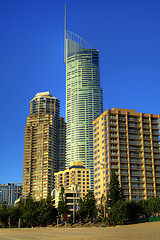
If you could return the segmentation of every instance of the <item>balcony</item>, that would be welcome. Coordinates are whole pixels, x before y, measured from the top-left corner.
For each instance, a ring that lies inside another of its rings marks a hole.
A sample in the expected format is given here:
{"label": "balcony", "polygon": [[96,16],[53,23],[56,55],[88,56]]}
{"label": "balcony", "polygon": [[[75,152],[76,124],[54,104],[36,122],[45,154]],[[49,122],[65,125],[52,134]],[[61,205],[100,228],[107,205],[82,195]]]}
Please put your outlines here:
{"label": "balcony", "polygon": [[118,153],[117,151],[115,152],[111,151],[110,154],[111,156],[115,156],[119,154]]}
{"label": "balcony", "polygon": [[125,144],[126,146],[127,143],[128,142],[124,140],[120,140],[120,144]]}
{"label": "balcony", "polygon": [[143,118],[142,122],[143,121],[145,123],[149,123],[149,119],[147,118]]}
{"label": "balcony", "polygon": [[140,140],[142,138],[138,135],[129,134],[129,139],[136,139]]}
{"label": "balcony", "polygon": [[146,178],[146,183],[153,183],[153,178]]}
{"label": "balcony", "polygon": [[150,140],[150,136],[148,136],[144,135],[143,138],[145,140]]}
{"label": "balcony", "polygon": [[117,143],[115,144],[119,143],[115,140],[110,139],[110,143]]}
{"label": "balcony", "polygon": [[110,137],[116,137],[117,139],[118,135],[116,134],[110,133]]}
{"label": "balcony", "polygon": [[127,155],[128,157],[127,152],[120,152],[120,158],[122,155],[122,157],[126,156],[127,158]]}
{"label": "balcony", "polygon": [[126,195],[130,194],[129,193],[129,190],[123,190],[123,194]]}
{"label": "balcony", "polygon": [[137,151],[141,152],[142,151],[140,147],[138,147],[130,146],[129,149],[131,151]]}
{"label": "balcony", "polygon": [[120,164],[120,168],[123,169],[128,169],[128,164]]}
{"label": "balcony", "polygon": [[156,137],[153,136],[152,138],[154,141],[158,141],[159,142],[158,136]]}
{"label": "balcony", "polygon": [[127,152],[127,147],[123,146],[120,146],[120,150],[126,150]]}
{"label": "balcony", "polygon": [[126,134],[119,134],[119,138],[126,138],[127,137]]}
{"label": "balcony", "polygon": [[146,134],[150,134],[150,131],[147,130],[143,130],[143,133]]}
{"label": "balcony", "polygon": [[147,191],[150,189],[154,190],[154,186],[148,186],[147,184]]}
{"label": "balcony", "polygon": [[116,121],[110,121],[109,124],[112,125],[117,125]]}
{"label": "balcony", "polygon": [[141,170],[142,171],[143,170],[140,164],[139,168],[138,166],[131,165],[130,168],[132,170]]}
{"label": "balcony", "polygon": [[152,160],[145,160],[145,164],[152,164]]}
{"label": "balcony", "polygon": [[123,163],[128,163],[128,159],[126,158],[120,158],[120,162]]}
{"label": "balcony", "polygon": [[119,116],[118,119],[121,120],[126,120],[126,117],[124,116]]}
{"label": "balcony", "polygon": [[152,135],[156,135],[159,136],[159,135],[158,131],[154,130],[152,131]]}
{"label": "balcony", "polygon": [[110,114],[109,119],[113,119],[117,120],[116,114],[115,116],[111,115]]}
{"label": "balcony", "polygon": [[144,182],[143,179],[131,179],[131,182],[141,183]]}
{"label": "balcony", "polygon": [[111,151],[112,149],[115,150],[119,149],[115,146],[110,146]]}
{"label": "balcony", "polygon": [[135,172],[131,173],[131,176],[138,176],[142,177],[142,175],[143,177],[142,172]]}
{"label": "balcony", "polygon": [[140,127],[140,125],[139,124],[131,123],[129,122],[128,126],[131,127],[141,128]]}
{"label": "balcony", "polygon": [[[126,126],[126,123],[124,122],[119,122],[119,126]],[[124,118],[124,120],[125,120],[125,119]]]}
{"label": "balcony", "polygon": [[156,165],[160,165],[160,160],[155,160],[154,163]]}
{"label": "balcony", "polygon": [[141,145],[141,142],[135,141],[131,141],[130,139],[129,144],[132,145]]}
{"label": "balcony", "polygon": [[130,157],[142,157],[142,154],[141,153],[131,152],[130,153]]}
{"label": "balcony", "polygon": [[128,120],[129,121],[139,122],[141,120],[139,118],[135,117],[130,117],[129,115]]}
{"label": "balcony", "polygon": [[113,159],[111,159],[110,162],[113,163],[118,163],[118,158],[117,160]]}
{"label": "balcony", "polygon": [[121,175],[128,175],[128,171],[126,170],[121,170]]}
{"label": "balcony", "polygon": [[144,189],[144,188],[143,184],[132,184],[131,187],[133,189]]}
{"label": "balcony", "polygon": [[109,131],[112,132],[117,132],[117,128],[111,128],[110,126]]}
{"label": "balcony", "polygon": [[143,128],[150,128],[149,124],[143,124]]}
{"label": "balcony", "polygon": [[146,177],[153,177],[153,176],[152,172],[146,172]]}
{"label": "balcony", "polygon": [[137,160],[133,159],[130,159],[130,163],[132,163],[143,164],[141,160],[142,159]]}
{"label": "balcony", "polygon": [[147,191],[147,196],[154,196],[154,192],[151,191]]}
{"label": "balcony", "polygon": [[138,130],[131,128],[127,130],[129,131],[127,132],[132,133],[140,134],[142,133]]}
{"label": "balcony", "polygon": [[145,169],[148,170],[152,170],[152,165],[149,165],[145,166]]}
{"label": "balcony", "polygon": [[118,169],[119,168],[118,165],[112,164],[111,163],[111,168],[114,169]]}
{"label": "balcony", "polygon": [[160,177],[160,172],[155,172],[155,177]]}
{"label": "balcony", "polygon": [[146,154],[145,152],[144,157],[147,158],[152,158],[151,154]]}
{"label": "balcony", "polygon": [[159,149],[159,145],[156,141],[156,143],[153,143],[153,147],[158,147]]}
{"label": "balcony", "polygon": [[132,190],[132,195],[140,196],[144,196],[144,192],[142,191],[136,191]]}

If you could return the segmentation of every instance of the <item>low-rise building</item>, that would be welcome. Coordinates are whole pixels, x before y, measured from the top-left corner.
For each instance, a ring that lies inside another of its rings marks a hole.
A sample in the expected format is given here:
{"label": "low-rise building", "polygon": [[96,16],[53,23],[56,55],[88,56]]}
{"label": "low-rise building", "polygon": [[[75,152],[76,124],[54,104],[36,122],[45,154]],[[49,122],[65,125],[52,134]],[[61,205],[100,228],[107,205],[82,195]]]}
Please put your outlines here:
{"label": "low-rise building", "polygon": [[72,185],[78,185],[80,189],[82,199],[87,193],[89,189],[90,191],[91,186],[90,179],[90,169],[88,169],[83,166],[83,162],[77,161],[78,162],[73,162],[73,165],[67,169],[63,170],[65,171],[60,171],[56,173],[54,173],[55,179],[55,189],[60,190],[62,185],[65,189],[66,189],[70,187]]}
{"label": "low-rise building", "polygon": [[[65,189],[64,196],[66,200],[67,207],[71,212],[75,211],[74,212],[78,210],[78,205],[81,194],[80,189],[77,185],[71,185],[71,186]],[[59,200],[60,198],[61,188],[59,189],[55,189],[53,190],[51,195],[53,196],[54,204],[55,204],[55,208],[59,207],[58,206]]]}

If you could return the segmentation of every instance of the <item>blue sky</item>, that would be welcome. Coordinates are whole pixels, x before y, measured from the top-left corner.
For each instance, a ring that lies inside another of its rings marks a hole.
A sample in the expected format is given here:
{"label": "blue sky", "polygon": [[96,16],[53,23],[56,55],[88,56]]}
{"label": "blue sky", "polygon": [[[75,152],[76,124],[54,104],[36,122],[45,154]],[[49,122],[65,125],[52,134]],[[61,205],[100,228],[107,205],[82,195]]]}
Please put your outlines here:
{"label": "blue sky", "polygon": [[0,99],[1,103],[0,120],[0,184],[6,184],[9,182],[22,182],[23,155],[24,135],[24,127],[26,124],[26,119],[29,114],[29,106],[30,100],[34,97],[37,92],[46,91],[52,91],[52,94],[61,101],[61,116],[65,116],[65,75],[64,52],[64,9],[65,1],[67,4],[67,29],[77,34],[91,44],[93,48],[99,49],[100,53],[100,68],[101,84],[103,91],[104,111],[108,108],[118,107],[121,108],[134,109],[138,112],[160,114],[160,5],[160,0],[99,0],[83,0],[79,1],[71,0],[66,1],[60,0],[0,0],[0,72],[1,88]]}

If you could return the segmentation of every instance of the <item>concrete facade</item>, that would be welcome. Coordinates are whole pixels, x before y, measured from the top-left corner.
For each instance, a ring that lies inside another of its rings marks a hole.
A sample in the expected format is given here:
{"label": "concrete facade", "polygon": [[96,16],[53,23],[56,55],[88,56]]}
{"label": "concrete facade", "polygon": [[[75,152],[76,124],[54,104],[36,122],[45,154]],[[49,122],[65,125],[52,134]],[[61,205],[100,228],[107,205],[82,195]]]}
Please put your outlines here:
{"label": "concrete facade", "polygon": [[94,191],[97,202],[100,205],[100,199],[103,193],[107,198],[107,192],[109,185],[111,172],[113,168],[117,174],[126,199],[131,200],[136,200],[145,199],[152,197],[160,196],[160,150],[159,146],[160,140],[160,115],[152,114],[137,113],[135,110],[114,108],[111,110],[107,110],[96,119],[93,123],[93,133],[94,155],[94,185],[95,183]]}
{"label": "concrete facade", "polygon": [[64,119],[59,117],[60,107],[60,103],[58,99],[52,96],[52,94],[48,92],[37,93],[30,103],[30,116],[27,117],[27,124],[25,127],[24,155],[23,174],[23,196],[26,197],[30,193],[32,197],[36,200],[40,200],[42,198],[46,198],[50,194],[54,187],[54,172],[58,172],[59,170],[65,169],[65,124]]}
{"label": "concrete facade", "polygon": [[65,189],[71,187],[71,185],[76,185],[78,186],[80,190],[81,196],[83,198],[91,188],[90,179],[90,169],[88,169],[83,166],[83,162],[73,162],[72,166],[70,168],[63,170],[65,171],[60,171],[56,173],[54,173],[55,179],[55,189],[60,190],[62,185]]}

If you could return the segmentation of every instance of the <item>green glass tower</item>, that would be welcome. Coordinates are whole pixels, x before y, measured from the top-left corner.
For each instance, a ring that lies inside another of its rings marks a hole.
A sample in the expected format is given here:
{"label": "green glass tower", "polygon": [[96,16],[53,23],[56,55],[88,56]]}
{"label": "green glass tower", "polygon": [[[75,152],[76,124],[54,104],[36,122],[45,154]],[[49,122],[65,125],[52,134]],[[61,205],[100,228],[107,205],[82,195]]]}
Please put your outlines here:
{"label": "green glass tower", "polygon": [[100,86],[99,54],[98,50],[94,49],[85,41],[77,35],[69,31],[65,31],[65,51],[66,73],[66,122],[67,126],[66,139],[66,167],[69,167],[73,161],[83,161],[84,165],[91,170],[91,188],[92,190],[94,185],[93,172],[93,130],[92,123],[103,111],[102,90]]}

